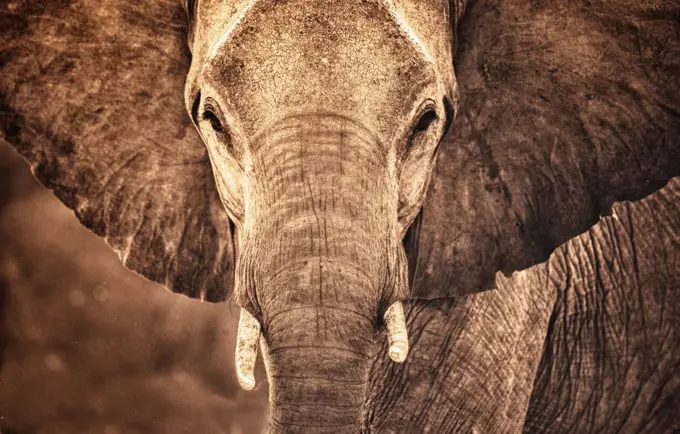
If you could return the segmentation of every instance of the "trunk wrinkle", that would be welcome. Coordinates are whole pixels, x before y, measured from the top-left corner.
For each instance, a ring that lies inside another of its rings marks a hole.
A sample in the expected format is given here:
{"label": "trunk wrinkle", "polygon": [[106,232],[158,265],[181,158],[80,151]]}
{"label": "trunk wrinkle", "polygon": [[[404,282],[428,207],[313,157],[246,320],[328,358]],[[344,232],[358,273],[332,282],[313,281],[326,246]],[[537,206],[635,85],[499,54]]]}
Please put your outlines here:
{"label": "trunk wrinkle", "polygon": [[281,406],[295,406],[324,407],[328,407],[341,408],[350,410],[360,408],[358,407],[363,407],[364,403],[363,401],[359,401],[359,403],[353,405],[333,404],[329,404],[317,402],[299,402],[275,401],[273,400],[269,403]]}
{"label": "trunk wrinkle", "polygon": [[373,323],[375,320],[366,315],[361,313],[344,307],[336,306],[331,306],[326,305],[322,306],[300,306],[288,308],[280,311],[269,317],[267,323],[270,326],[275,319],[283,314],[289,313],[293,311],[310,309],[333,310],[345,312],[349,313]]}
{"label": "trunk wrinkle", "polygon": [[346,427],[359,426],[359,423],[339,424],[307,424],[289,423],[285,423],[278,420],[275,417],[271,416],[271,420],[278,425],[282,427],[293,426],[306,428],[310,427],[323,428],[337,428]]}
{"label": "trunk wrinkle", "polygon": [[363,385],[367,384],[370,380],[348,380],[308,375],[299,376],[278,374],[269,376],[274,379],[283,379],[302,380],[306,380],[323,381],[333,383],[338,383],[358,385]]}
{"label": "trunk wrinkle", "polygon": [[269,354],[270,356],[276,354],[280,352],[284,352],[289,350],[311,348],[313,349],[330,350],[338,351],[348,353],[357,356],[366,360],[372,359],[372,356],[367,355],[363,353],[347,348],[338,347],[330,346],[308,345],[293,345],[289,346],[281,347],[270,350]]}
{"label": "trunk wrinkle", "polygon": [[310,134],[317,139],[329,134],[334,134],[340,129],[348,139],[358,138],[361,142],[372,145],[380,143],[380,137],[366,124],[357,119],[337,113],[317,110],[313,113],[300,113],[283,117],[261,131],[253,137],[252,142],[258,144],[275,138],[277,142],[286,141],[288,137],[297,138],[301,133]]}
{"label": "trunk wrinkle", "polygon": [[363,407],[379,318],[381,298],[395,279],[384,275],[398,268],[396,254],[390,247],[399,246],[397,229],[391,216],[397,221],[396,197],[386,164],[385,148],[352,122],[325,117],[293,118],[273,126],[252,148],[252,159],[259,168],[249,208],[252,223],[247,234],[251,255],[258,260],[249,264],[254,270],[256,292],[262,301],[264,335],[267,342],[270,385],[270,425],[273,433],[321,432],[338,433],[360,433],[364,411]]}

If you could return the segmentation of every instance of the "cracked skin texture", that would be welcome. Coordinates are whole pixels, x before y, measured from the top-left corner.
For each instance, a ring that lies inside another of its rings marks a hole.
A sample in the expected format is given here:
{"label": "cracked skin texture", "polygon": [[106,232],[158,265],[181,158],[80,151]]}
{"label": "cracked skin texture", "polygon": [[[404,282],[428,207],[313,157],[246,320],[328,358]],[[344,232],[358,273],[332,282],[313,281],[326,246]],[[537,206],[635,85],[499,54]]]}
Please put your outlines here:
{"label": "cracked skin texture", "polygon": [[412,353],[404,365],[390,364],[384,345],[373,366],[367,408],[367,431],[378,433],[433,432],[440,433],[587,433],[608,432],[675,433],[680,427],[680,304],[677,295],[680,285],[680,178],[674,178],[661,190],[640,201],[616,203],[611,217],[602,218],[597,225],[557,249],[547,262],[496,280],[499,290],[484,292],[455,300],[413,301],[406,307]]}
{"label": "cracked skin texture", "polygon": [[669,433],[680,431],[680,304],[678,296],[680,289],[680,178],[674,178],[660,191],[636,203],[625,202],[615,205],[613,216],[605,219],[586,233],[562,247],[550,261],[558,272],[557,298],[552,310],[543,354],[538,370],[524,427],[524,433],[543,432],[580,433],[603,432]]}
{"label": "cracked skin texture", "polygon": [[[676,297],[680,251],[678,180],[641,202],[616,204],[616,217],[607,217],[586,233],[558,249],[547,264],[538,265],[499,282],[505,292],[489,291],[454,302],[414,301],[407,306],[413,351],[402,368],[390,362],[384,347],[374,361],[368,407],[370,432],[488,432],[567,433],[624,432],[668,433],[678,429],[678,322],[680,306]],[[2,149],[0,201],[5,204],[0,221],[3,262],[2,361],[0,368],[0,413],[6,433],[43,432],[103,432],[106,427],[147,432],[205,432],[210,429],[254,431],[263,423],[267,385],[261,384],[258,395],[240,393],[230,368],[233,334],[215,333],[215,326],[234,332],[237,318],[211,307],[161,293],[161,288],[139,279],[117,265],[105,246],[76,225],[73,216],[34,184],[23,162]],[[44,361],[52,351],[61,356],[66,370],[50,372]],[[68,294],[75,289],[86,295],[84,305],[72,305]],[[94,296],[105,278],[108,298]],[[34,223],[50,215],[47,233]],[[500,327],[488,327],[509,313],[513,316]],[[65,282],[58,287],[43,284],[57,280]],[[120,396],[138,396],[138,400],[120,400]],[[55,412],[54,408],[69,408],[68,413]],[[216,351],[206,358],[206,346]],[[607,362],[597,369],[599,356]],[[108,381],[92,382],[104,376]]]}
{"label": "cracked skin texture", "polygon": [[207,153],[183,108],[182,96],[190,59],[186,46],[185,19],[181,5],[172,1],[155,2],[153,9],[127,2],[15,1],[0,5],[0,59],[0,120],[2,137],[32,162],[35,175],[69,207],[86,226],[105,239],[119,255],[127,267],[150,279],[191,297],[217,301],[230,294],[233,277],[233,249],[228,219],[223,212],[213,181]]}
{"label": "cracked skin texture", "polygon": [[[459,24],[456,65],[461,97],[458,117],[442,145],[411,256],[415,300],[457,296],[491,287],[497,270],[507,273],[544,261],[555,247],[586,230],[617,200],[641,198],[659,188],[680,170],[678,154],[679,115],[678,102],[678,4],[670,1],[588,1],[560,5],[550,2],[473,1]],[[222,211],[204,151],[185,114],[180,99],[189,59],[184,46],[186,24],[176,3],[167,1],[131,5],[111,0],[95,6],[82,2],[8,2],[1,9],[0,125],[3,137],[33,163],[36,176],[65,202],[86,225],[105,238],[117,250],[128,267],[179,292],[215,301],[230,295],[233,255],[228,220]]]}
{"label": "cracked skin texture", "polygon": [[519,1],[471,1],[458,29],[458,51],[454,62],[461,95],[459,116],[442,145],[424,209],[413,292],[415,297],[432,298],[472,292],[491,286],[496,269],[508,273],[545,260],[554,248],[596,223],[601,215],[607,215],[614,200],[637,200],[663,186],[670,177],[680,174],[680,36],[680,5],[673,1],[641,1],[533,2]]}
{"label": "cracked skin texture", "polygon": [[[474,1],[458,25],[456,69],[461,92],[459,117],[442,144],[423,214],[413,295],[425,299],[475,292],[490,285],[497,270],[509,272],[543,260],[556,246],[588,228],[616,200],[641,198],[678,173],[678,80],[677,3],[669,1],[607,1],[577,2],[566,4],[515,2]],[[233,251],[226,219],[217,196],[206,153],[186,116],[181,99],[190,59],[186,45],[186,22],[180,6],[171,0],[135,5],[109,0],[97,6],[69,1],[14,1],[2,6],[2,67],[0,74],[2,136],[33,162],[37,177],[71,207],[85,225],[107,239],[129,268],[178,292],[217,301],[230,295]]]}

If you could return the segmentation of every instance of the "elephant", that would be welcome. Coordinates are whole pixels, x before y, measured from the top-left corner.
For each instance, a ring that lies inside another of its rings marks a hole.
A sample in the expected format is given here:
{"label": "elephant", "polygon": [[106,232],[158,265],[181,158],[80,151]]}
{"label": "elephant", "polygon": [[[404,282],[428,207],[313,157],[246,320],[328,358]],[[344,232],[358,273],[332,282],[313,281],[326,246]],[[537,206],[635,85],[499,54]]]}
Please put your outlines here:
{"label": "elephant", "polygon": [[[206,301],[233,300],[241,309],[235,354],[237,376],[245,390],[256,387],[253,371],[259,344],[268,373],[271,432],[358,432],[379,415],[365,410],[375,388],[372,366],[382,329],[388,357],[398,364],[408,361],[410,338],[404,304],[440,307],[450,315],[481,319],[495,312],[509,330],[526,319],[521,310],[529,300],[538,304],[524,314],[550,312],[550,299],[505,291],[503,281],[516,272],[523,288],[535,284],[533,275],[559,246],[588,230],[619,201],[641,201],[680,174],[680,37],[680,6],[671,1],[596,0],[558,4],[520,0],[360,0],[140,1],[107,0],[101,2],[53,1],[12,1],[3,6],[0,64],[1,136],[31,162],[35,176],[70,208],[84,225],[106,240],[128,268],[177,292]],[[509,377],[503,387],[523,389]],[[416,307],[407,318],[418,326]],[[489,297],[500,309],[485,309]],[[490,416],[489,432],[500,429]],[[521,381],[532,383],[530,367]]]}
{"label": "elephant", "polygon": [[[627,432],[672,433],[680,429],[680,392],[678,382],[678,304],[670,292],[678,287],[679,230],[678,179],[639,203],[617,204],[613,215],[557,250],[548,262],[498,282],[510,297],[491,291],[451,303],[411,301],[406,305],[413,353],[402,368],[387,361],[387,345],[373,360],[366,421],[366,432],[492,432],[563,433]],[[267,389],[263,385],[255,392],[239,392],[229,355],[233,352],[237,310],[174,296],[122,268],[106,245],[79,225],[74,217],[47,190],[36,188],[26,165],[0,145],[0,301],[0,331],[0,431],[9,434],[37,433],[89,433],[262,432]],[[497,317],[505,317],[512,308],[512,327],[487,327]],[[537,363],[540,372],[532,384]],[[501,357],[506,363],[490,363]]]}

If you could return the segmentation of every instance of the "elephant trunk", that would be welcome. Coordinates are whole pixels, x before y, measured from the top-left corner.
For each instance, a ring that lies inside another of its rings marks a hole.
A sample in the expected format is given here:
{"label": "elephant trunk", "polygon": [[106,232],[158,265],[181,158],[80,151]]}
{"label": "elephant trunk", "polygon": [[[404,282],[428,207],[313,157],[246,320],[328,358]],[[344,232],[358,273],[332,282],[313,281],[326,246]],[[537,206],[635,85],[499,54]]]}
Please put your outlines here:
{"label": "elephant trunk", "polygon": [[[367,270],[377,270],[378,258],[366,257],[363,264],[354,258],[361,246],[352,236],[363,239],[362,232],[348,233],[347,240],[336,247],[337,252],[331,246],[340,236],[333,233],[326,221],[327,232],[320,237],[306,235],[307,244],[295,253],[285,248],[283,254],[293,259],[262,279],[265,283],[259,289],[263,306],[263,330],[267,343],[270,384],[270,433],[316,432],[356,433],[360,430],[370,364],[373,354],[382,283],[376,274],[371,275]],[[321,244],[325,247],[329,241],[329,252],[310,254],[308,246]],[[319,214],[319,224],[312,215],[313,227],[324,226],[325,217]],[[365,239],[363,245],[370,245],[370,241]],[[382,255],[377,255],[382,262]]]}
{"label": "elephant trunk", "polygon": [[[328,115],[323,117],[288,118],[264,135],[265,146],[257,142],[253,147],[253,178],[248,184],[256,187],[247,213],[237,274],[239,284],[238,303],[260,319],[268,350],[268,368],[270,376],[271,432],[360,432],[362,409],[379,316],[395,301],[403,297],[407,282],[407,271],[396,224],[396,196],[386,163],[386,150],[371,133],[346,118]],[[395,360],[405,357],[407,346],[402,310],[389,310],[384,322],[395,330],[390,337]],[[267,149],[268,155],[259,155],[259,149]]]}
{"label": "elephant trunk", "polygon": [[[264,309],[265,335],[268,347],[268,360],[270,379],[270,429],[272,433],[309,432],[357,433],[360,429],[370,363],[373,356],[379,293],[376,279],[365,274],[357,264],[344,262],[334,257],[316,256],[294,261],[286,266],[262,288],[262,292],[280,299],[270,299]],[[372,300],[366,299],[373,294]]]}
{"label": "elephant trunk", "polygon": [[281,314],[268,334],[272,342],[269,346],[270,394],[270,433],[310,432],[327,433],[356,433],[360,432],[373,344],[373,323],[355,313],[339,309],[310,307]]}

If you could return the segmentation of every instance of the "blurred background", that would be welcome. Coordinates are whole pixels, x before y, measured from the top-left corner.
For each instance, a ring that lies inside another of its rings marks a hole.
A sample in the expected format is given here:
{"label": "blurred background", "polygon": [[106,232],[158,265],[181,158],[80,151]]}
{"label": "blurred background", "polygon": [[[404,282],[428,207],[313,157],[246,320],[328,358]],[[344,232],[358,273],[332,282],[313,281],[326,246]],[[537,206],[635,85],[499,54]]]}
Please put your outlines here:
{"label": "blurred background", "polygon": [[[262,431],[266,421],[267,385],[262,380],[254,392],[243,392],[236,381],[233,360],[239,309],[229,303],[209,304],[174,294],[124,268],[112,250],[99,238],[81,226],[72,212],[35,181],[27,164],[6,145],[0,142],[0,434],[97,433],[106,434],[167,433],[256,433]],[[257,378],[264,380],[266,376],[260,363]]]}

